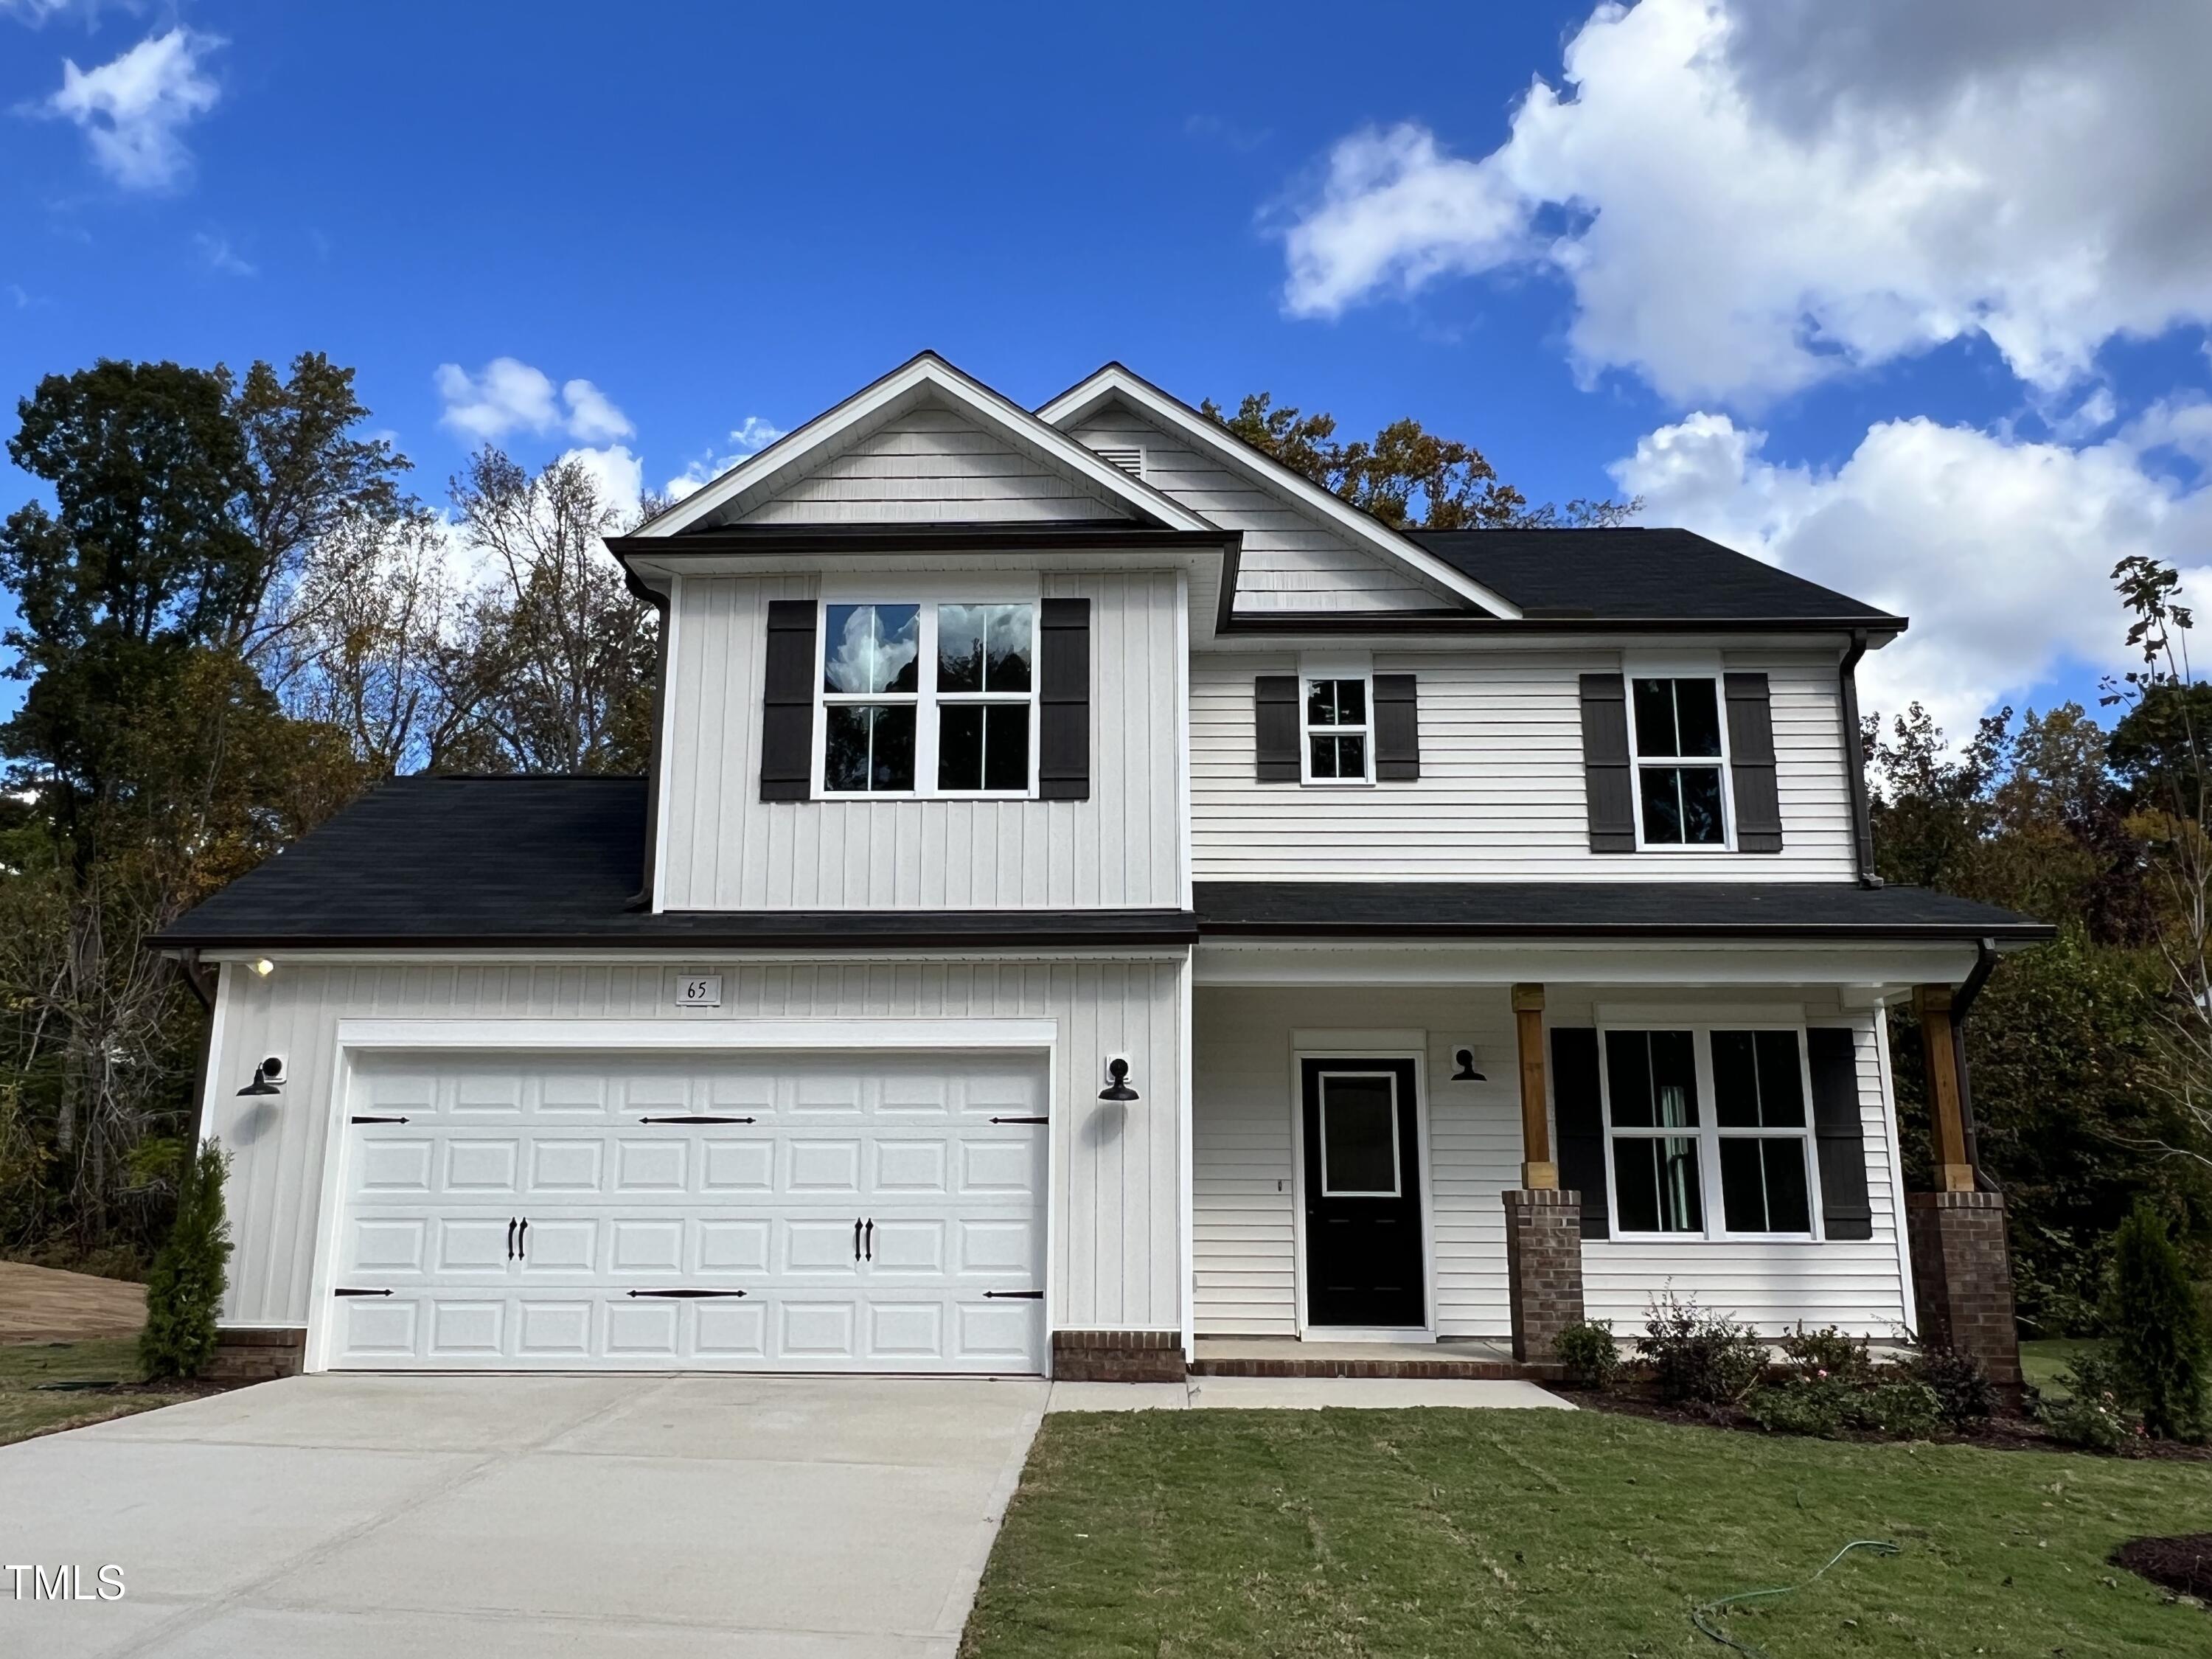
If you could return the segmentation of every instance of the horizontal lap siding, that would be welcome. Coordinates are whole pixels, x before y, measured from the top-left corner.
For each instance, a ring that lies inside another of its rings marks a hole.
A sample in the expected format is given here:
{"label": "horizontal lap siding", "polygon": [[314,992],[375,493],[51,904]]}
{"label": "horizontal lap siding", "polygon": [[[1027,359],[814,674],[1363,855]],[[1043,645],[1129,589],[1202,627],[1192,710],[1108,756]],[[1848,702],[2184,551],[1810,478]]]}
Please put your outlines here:
{"label": "horizontal lap siding", "polygon": [[[233,1325],[299,1325],[307,1322],[340,1018],[648,1018],[702,1023],[750,1018],[1052,1018],[1060,1024],[1059,1073],[1054,1079],[1055,1317],[1066,1328],[1179,1328],[1179,963],[724,965],[726,1006],[712,1016],[672,1006],[676,976],[701,964],[666,962],[639,966],[365,966],[283,964],[264,980],[229,964],[222,971],[222,1035],[210,1101],[210,1128],[233,1158],[226,1191],[235,1246],[222,1321]],[[1144,1101],[1121,1110],[1096,1100],[1104,1054],[1127,1054]],[[290,1080],[278,1097],[240,1098],[234,1091],[265,1054],[285,1055]]]}
{"label": "horizontal lap siding", "polygon": [[1079,428],[1076,439],[1091,448],[1144,447],[1146,453],[1145,481],[1222,528],[1243,532],[1237,604],[1242,611],[1429,609],[1450,601],[1374,552],[1360,548],[1314,513],[1294,506],[1285,491],[1262,487],[1189,447],[1186,441],[1125,413]]}
{"label": "horizontal lap siding", "polygon": [[1198,880],[1540,879],[1842,880],[1855,874],[1850,805],[1833,664],[1798,655],[1726,656],[1727,669],[1759,668],[1770,675],[1784,838],[1782,854],[1598,855],[1589,852],[1581,745],[1579,674],[1619,669],[1619,658],[1468,650],[1453,653],[1376,653],[1376,672],[1412,672],[1418,679],[1421,779],[1352,790],[1254,781],[1254,677],[1297,672],[1294,655],[1212,653],[1193,659],[1191,720],[1194,875]]}
{"label": "horizontal lap siding", "polygon": [[[1195,1327],[1201,1334],[1295,1335],[1297,1318],[1293,1139],[1299,1116],[1291,1084],[1292,1034],[1298,1030],[1424,1029],[1437,1327],[1443,1335],[1491,1335],[1508,1328],[1501,1190],[1516,1182],[1520,1154],[1509,1004],[1503,988],[1388,992],[1348,988],[1308,991],[1200,989],[1194,1001],[1194,1260],[1196,1274]],[[1481,1054],[1485,1083],[1451,1083],[1453,1049],[1471,1043]]]}
{"label": "horizontal lap siding", "polygon": [[818,524],[951,521],[1050,521],[1126,518],[1127,510],[1080,482],[1012,447],[951,410],[924,406],[895,417],[857,444],[739,518],[748,524]]}
{"label": "horizontal lap siding", "polygon": [[691,579],[677,593],[667,790],[667,847],[659,888],[665,909],[1140,908],[1182,905],[1176,736],[1179,582],[1172,572],[1046,576],[1043,594],[1091,599],[1093,670],[1091,798],[1079,801],[834,800],[762,802],[757,782],[767,604],[773,599],[811,597],[816,589],[802,577]]}

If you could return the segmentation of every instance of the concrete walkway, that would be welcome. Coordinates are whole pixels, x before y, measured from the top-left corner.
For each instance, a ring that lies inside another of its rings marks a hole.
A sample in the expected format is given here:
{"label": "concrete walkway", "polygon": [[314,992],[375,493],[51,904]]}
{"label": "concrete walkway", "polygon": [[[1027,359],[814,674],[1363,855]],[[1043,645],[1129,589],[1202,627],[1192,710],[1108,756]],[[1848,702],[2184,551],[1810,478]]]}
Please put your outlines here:
{"label": "concrete walkway", "polygon": [[311,1654],[320,1659],[531,1659],[720,1655],[738,1659],[908,1659],[952,1655],[990,1547],[1048,1393],[1044,1382],[677,1376],[353,1376],[294,1378],[0,1449],[0,1542],[6,1564],[76,1565],[88,1598],[101,1565],[120,1565],[126,1595],[117,1601],[36,1602],[0,1573],[0,1654],[68,1659],[144,1655],[221,1659]]}

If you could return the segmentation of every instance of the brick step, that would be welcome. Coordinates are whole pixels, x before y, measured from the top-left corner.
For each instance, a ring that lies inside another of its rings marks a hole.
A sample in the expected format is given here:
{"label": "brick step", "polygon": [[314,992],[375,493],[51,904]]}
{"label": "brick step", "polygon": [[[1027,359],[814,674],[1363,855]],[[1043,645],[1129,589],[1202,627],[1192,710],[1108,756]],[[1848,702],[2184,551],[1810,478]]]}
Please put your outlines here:
{"label": "brick step", "polygon": [[1188,1365],[1193,1376],[1289,1378],[1396,1378],[1419,1380],[1480,1380],[1553,1382],[1563,1376],[1562,1367],[1549,1364],[1523,1364],[1503,1359],[1414,1358],[1348,1358],[1337,1357],[1304,1357],[1267,1358],[1200,1356]]}

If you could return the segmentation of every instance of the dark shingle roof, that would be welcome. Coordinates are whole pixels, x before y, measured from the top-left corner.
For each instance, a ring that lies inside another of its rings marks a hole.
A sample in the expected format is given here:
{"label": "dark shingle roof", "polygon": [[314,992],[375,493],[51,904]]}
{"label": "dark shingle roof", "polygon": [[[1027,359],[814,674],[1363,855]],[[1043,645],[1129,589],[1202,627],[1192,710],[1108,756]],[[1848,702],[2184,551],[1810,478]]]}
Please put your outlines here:
{"label": "dark shingle roof", "polygon": [[1844,884],[1564,883],[1199,883],[1194,917],[1176,910],[650,913],[635,906],[644,861],[647,785],[641,778],[465,778],[421,776],[391,781],[178,921],[155,944],[231,948],[800,948],[814,945],[929,948],[1178,945],[1204,934],[1924,938],[2042,939],[2050,929],[1991,908],[1911,888],[1868,890]]}
{"label": "dark shingle roof", "polygon": [[1683,529],[1626,527],[1603,529],[1416,531],[1408,533],[1414,542],[1537,617],[1665,622],[1832,622],[1884,631],[1904,628],[1900,619]]}
{"label": "dark shingle roof", "polygon": [[1863,888],[1848,883],[1608,882],[1522,883],[1219,882],[1196,884],[1194,905],[1202,934],[1413,937],[1739,937],[1887,939],[1994,937],[2015,943],[2049,938],[2051,927],[1996,908],[1915,887]]}

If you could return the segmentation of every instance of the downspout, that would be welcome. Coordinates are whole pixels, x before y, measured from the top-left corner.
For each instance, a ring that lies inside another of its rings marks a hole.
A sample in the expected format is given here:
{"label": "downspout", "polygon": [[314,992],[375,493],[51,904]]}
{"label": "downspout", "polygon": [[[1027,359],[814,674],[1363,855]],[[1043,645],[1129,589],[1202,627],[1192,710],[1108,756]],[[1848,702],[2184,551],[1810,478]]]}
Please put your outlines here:
{"label": "downspout", "polygon": [[1859,885],[1864,888],[1879,888],[1883,884],[1875,872],[1870,821],[1870,807],[1862,745],[1861,720],[1855,670],[1868,648],[1869,635],[1865,629],[1852,629],[1850,646],[1839,662],[1838,673],[1841,717],[1843,723]]}
{"label": "downspout", "polygon": [[1953,1045],[1963,1135],[1968,1164],[1972,1168],[1978,1190],[2001,1193],[2002,1186],[1984,1172],[1979,1162],[1976,1124],[1972,1099],[1971,1077],[1964,1036],[1966,1021],[1973,1004],[1999,960],[1995,939],[1985,938],[1977,940],[1977,957],[1973,968],[1953,995],[1951,1012],[1951,1041]]}
{"label": "downspout", "polygon": [[198,950],[187,948],[175,954],[185,980],[207,1014],[199,1046],[198,1078],[194,1097],[188,1156],[195,1156],[204,1136],[212,1081],[210,1073],[216,993],[219,983],[219,970],[210,970],[202,963]]}
{"label": "downspout", "polygon": [[633,911],[651,908],[657,875],[658,821],[660,795],[659,782],[662,758],[662,732],[670,630],[672,624],[670,597],[648,586],[631,570],[626,561],[622,563],[628,592],[659,612],[655,674],[650,714],[652,731],[647,773],[647,815],[645,826],[641,889],[627,901],[625,908]]}

